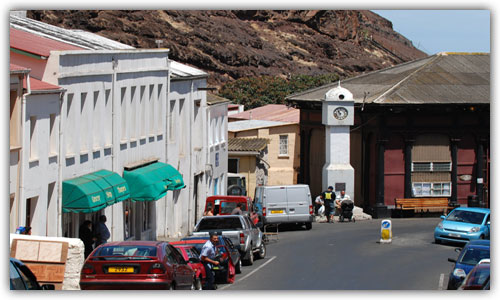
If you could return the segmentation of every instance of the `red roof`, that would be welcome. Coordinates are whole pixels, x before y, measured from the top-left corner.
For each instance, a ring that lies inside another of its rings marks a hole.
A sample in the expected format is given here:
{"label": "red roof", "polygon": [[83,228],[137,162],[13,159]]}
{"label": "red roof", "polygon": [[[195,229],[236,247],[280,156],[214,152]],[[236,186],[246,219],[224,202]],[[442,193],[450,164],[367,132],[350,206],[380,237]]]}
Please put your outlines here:
{"label": "red roof", "polygon": [[[30,86],[31,90],[35,91],[50,90],[58,90],[62,89],[61,87],[54,85],[50,84],[46,82],[41,81],[32,77],[30,77]],[[26,88],[27,88],[26,79],[26,77],[23,82],[23,87]]]}
{"label": "red roof", "polygon": [[51,50],[83,50],[85,49],[76,46],[54,40],[23,31],[12,28],[10,28],[10,47],[19,50],[41,56],[48,57]]}
{"label": "red roof", "polygon": [[10,70],[11,72],[20,71],[29,71],[30,69],[25,67],[10,63]]}
{"label": "red roof", "polygon": [[258,120],[275,121],[295,123],[299,123],[300,119],[300,110],[285,105],[277,104],[270,104],[264,106],[249,110],[240,113],[234,114],[229,116],[230,119],[247,120]]}

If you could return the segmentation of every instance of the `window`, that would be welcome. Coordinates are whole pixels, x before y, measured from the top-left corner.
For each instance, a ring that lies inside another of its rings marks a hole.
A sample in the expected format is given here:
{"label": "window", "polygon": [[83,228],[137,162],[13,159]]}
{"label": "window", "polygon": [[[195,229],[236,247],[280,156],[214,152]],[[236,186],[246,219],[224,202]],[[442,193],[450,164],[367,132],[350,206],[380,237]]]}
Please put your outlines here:
{"label": "window", "polygon": [[29,159],[32,160],[38,159],[37,139],[36,130],[37,117],[35,116],[30,116],[30,152]]}
{"label": "window", "polygon": [[99,91],[95,91],[94,93],[92,118],[93,144],[93,149],[96,149],[100,147],[101,142],[101,133],[105,131],[107,131],[102,129],[101,120],[101,108],[99,97],[100,93]]}
{"label": "window", "polygon": [[171,142],[175,142],[175,133],[176,127],[175,129],[176,119],[176,114],[175,109],[176,101],[174,100],[170,102],[169,115],[169,141]]}
{"label": "window", "polygon": [[280,135],[279,138],[279,155],[282,156],[287,156],[288,154],[288,135]]}
{"label": "window", "polygon": [[149,87],[149,117],[148,115],[149,121],[149,134],[153,134],[154,133],[155,117],[155,98],[154,89],[155,87],[152,83]]}
{"label": "window", "polygon": [[446,196],[451,196],[451,182],[413,182],[413,194],[415,197],[424,196],[435,196],[439,197]]}
{"label": "window", "polygon": [[450,172],[451,170],[451,162],[413,162],[412,165],[412,172]]}
{"label": "window", "polygon": [[129,114],[130,122],[130,128],[129,126],[130,134],[130,138],[134,140],[137,136],[137,129],[139,125],[137,121],[137,114],[136,87],[132,85],[131,89],[130,98],[130,116]]}
{"label": "window", "polygon": [[81,93],[81,99],[80,105],[81,103],[80,118],[80,130],[79,134],[80,138],[80,151],[87,151],[88,149],[88,126],[89,124],[88,119],[89,113],[88,115],[86,107],[87,99],[87,93]]}
{"label": "window", "polygon": [[156,119],[157,125],[157,133],[160,134],[164,131],[163,125],[163,115],[164,113],[162,109],[163,109],[163,99],[164,101],[163,94],[163,85],[159,84],[157,88],[157,99],[158,103],[157,108],[157,115]]}
{"label": "window", "polygon": [[127,110],[126,91],[126,87],[122,87],[121,90],[121,117],[120,115],[121,121],[121,138],[122,142],[126,140],[127,140]]}
{"label": "window", "polygon": [[[74,119],[72,119],[73,114],[72,111],[73,104],[74,94],[70,93],[71,94],[67,94],[66,111],[66,118],[64,124],[64,130],[67,132],[74,132],[75,128],[75,123],[76,123]],[[64,136],[64,140],[66,148],[66,154],[74,154],[75,135],[73,134],[67,134]]]}
{"label": "window", "polygon": [[[110,101],[111,91],[110,89],[106,89],[105,94],[105,116],[112,116],[112,109],[111,104],[112,106],[112,101]],[[105,146],[108,146],[112,144],[112,130],[104,130],[103,135],[104,133],[105,141]],[[106,124],[109,126],[109,123]],[[99,128],[100,130],[102,129],[100,128]]]}
{"label": "window", "polygon": [[228,172],[231,173],[239,173],[239,159],[237,158],[229,158],[228,161]]}
{"label": "window", "polygon": [[146,107],[145,94],[146,86],[141,86],[140,89],[140,108],[139,106],[140,114],[140,137],[143,138],[146,136],[146,111],[147,111]]}

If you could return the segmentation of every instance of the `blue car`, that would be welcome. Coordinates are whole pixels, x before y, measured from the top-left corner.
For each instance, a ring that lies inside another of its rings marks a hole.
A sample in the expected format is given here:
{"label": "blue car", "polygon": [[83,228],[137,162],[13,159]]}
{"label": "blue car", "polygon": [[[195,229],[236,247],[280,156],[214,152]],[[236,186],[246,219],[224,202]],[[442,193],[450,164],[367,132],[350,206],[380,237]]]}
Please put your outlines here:
{"label": "blue car", "polygon": [[458,288],[469,273],[476,265],[480,261],[483,259],[490,259],[490,240],[476,240],[468,243],[465,246],[461,251],[457,259],[453,259],[449,258],[448,261],[455,263],[452,271],[449,276],[448,286],[448,290],[454,290]]}
{"label": "blue car", "polygon": [[438,244],[444,241],[465,243],[472,240],[483,239],[490,239],[490,209],[486,208],[464,207],[458,207],[453,210],[446,216],[441,216],[442,221],[436,226],[434,233],[435,243]]}

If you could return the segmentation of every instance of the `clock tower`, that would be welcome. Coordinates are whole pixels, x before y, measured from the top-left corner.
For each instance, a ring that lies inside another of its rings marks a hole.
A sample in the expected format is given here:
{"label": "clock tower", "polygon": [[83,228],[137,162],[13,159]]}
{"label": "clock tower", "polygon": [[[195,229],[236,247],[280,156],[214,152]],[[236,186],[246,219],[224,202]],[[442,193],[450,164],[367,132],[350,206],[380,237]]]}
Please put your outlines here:
{"label": "clock tower", "polygon": [[337,194],[341,190],[345,190],[346,194],[350,196],[352,200],[355,200],[354,189],[354,170],[350,163],[350,128],[354,123],[354,101],[352,93],[339,85],[338,87],[331,89],[325,94],[322,105],[322,122],[325,126],[326,152],[325,163],[322,174],[322,182],[323,190],[326,190],[328,186],[333,186]]}

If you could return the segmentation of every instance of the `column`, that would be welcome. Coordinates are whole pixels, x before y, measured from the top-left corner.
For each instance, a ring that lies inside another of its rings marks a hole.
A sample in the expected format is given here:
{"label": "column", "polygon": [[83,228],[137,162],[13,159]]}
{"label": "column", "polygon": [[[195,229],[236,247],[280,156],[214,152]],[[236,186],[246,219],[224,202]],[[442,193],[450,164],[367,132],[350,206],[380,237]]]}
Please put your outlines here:
{"label": "column", "polygon": [[384,170],[385,164],[385,144],[387,141],[387,139],[383,137],[379,137],[377,141],[377,150],[376,173],[376,201],[374,211],[375,215],[374,218],[381,218],[388,217],[389,213],[385,204],[384,198],[385,180]]}
{"label": "column", "polygon": [[405,164],[404,190],[404,196],[405,198],[409,198],[413,197],[412,188],[411,172],[412,168],[412,150],[414,142],[415,141],[413,137],[407,137],[405,141],[405,150],[404,154]]}
{"label": "column", "polygon": [[451,206],[458,206],[458,142],[461,140],[457,138],[451,138],[450,143],[451,141],[451,157],[452,161],[451,180],[451,195],[450,202]]}

